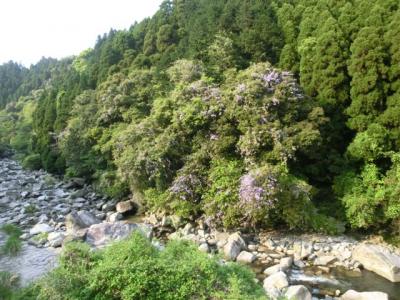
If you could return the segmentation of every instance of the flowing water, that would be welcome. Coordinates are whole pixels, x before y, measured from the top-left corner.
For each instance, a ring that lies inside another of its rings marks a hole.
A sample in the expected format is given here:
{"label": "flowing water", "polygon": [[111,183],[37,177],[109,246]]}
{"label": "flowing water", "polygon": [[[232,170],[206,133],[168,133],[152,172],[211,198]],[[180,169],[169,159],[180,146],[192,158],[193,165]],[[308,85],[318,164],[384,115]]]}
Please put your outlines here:
{"label": "flowing water", "polygon": [[[15,256],[0,256],[0,271],[4,271],[19,275],[19,282],[21,286],[25,286],[42,276],[50,270],[54,268],[56,264],[58,252],[60,252],[52,248],[39,248],[23,243],[21,251]],[[2,245],[6,238],[4,235],[0,234],[0,245]]]}
{"label": "flowing water", "polygon": [[[307,286],[314,296],[320,299],[325,299],[325,295],[335,296],[336,290],[340,290],[341,294],[351,289],[361,292],[374,291],[380,291],[388,294],[390,300],[400,300],[400,283],[394,283],[374,273],[367,270],[363,270],[360,272],[351,271],[343,268],[330,268],[329,273],[322,273],[320,269],[312,267],[308,267],[302,270],[292,269],[289,273],[289,280],[291,285],[295,285],[299,284]],[[265,266],[255,263],[251,267],[256,274],[258,279],[262,282],[267,277],[263,273]]]}

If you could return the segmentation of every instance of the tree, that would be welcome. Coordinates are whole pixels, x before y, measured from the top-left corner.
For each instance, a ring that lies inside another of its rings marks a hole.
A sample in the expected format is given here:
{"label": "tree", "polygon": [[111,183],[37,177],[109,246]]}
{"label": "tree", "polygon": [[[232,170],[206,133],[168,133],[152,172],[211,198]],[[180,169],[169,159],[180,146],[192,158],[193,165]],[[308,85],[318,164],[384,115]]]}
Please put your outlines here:
{"label": "tree", "polygon": [[350,128],[359,131],[365,130],[384,110],[387,90],[387,81],[388,69],[386,64],[388,57],[381,33],[381,28],[373,27],[364,27],[358,34],[357,37],[351,47],[351,55],[349,69],[349,73],[352,77],[351,84],[351,104],[347,110],[347,112],[350,117],[349,124]]}

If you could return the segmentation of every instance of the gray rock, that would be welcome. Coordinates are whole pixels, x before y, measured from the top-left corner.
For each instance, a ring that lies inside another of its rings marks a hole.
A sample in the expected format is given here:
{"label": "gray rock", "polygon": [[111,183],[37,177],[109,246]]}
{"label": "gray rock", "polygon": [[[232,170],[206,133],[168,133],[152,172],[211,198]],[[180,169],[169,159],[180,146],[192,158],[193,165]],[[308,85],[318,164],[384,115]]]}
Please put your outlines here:
{"label": "gray rock", "polygon": [[101,221],[94,216],[94,215],[89,212],[85,211],[80,211],[76,213],[74,212],[66,216],[65,225],[66,223],[66,228],[68,233],[73,233],[81,229],[86,228],[94,224],[97,224],[101,222]]}
{"label": "gray rock", "polygon": [[48,235],[47,239],[50,247],[55,247],[53,248],[60,247],[61,247],[63,242],[65,238],[65,236],[63,233],[59,232],[53,232]]}
{"label": "gray rock", "polygon": [[103,247],[113,241],[120,240],[129,236],[135,231],[137,231],[149,238],[151,237],[151,229],[148,225],[138,224],[130,224],[123,222],[115,222],[113,223],[105,222],[103,223],[97,224],[90,226],[87,231],[86,238],[86,242],[93,246],[98,247]]}
{"label": "gray rock", "polygon": [[43,223],[41,224],[37,224],[32,228],[30,230],[30,235],[35,235],[43,233],[48,233],[54,231],[54,229],[50,226],[47,224]]}
{"label": "gray rock", "polygon": [[382,292],[357,292],[353,290],[349,290],[344,294],[340,297],[340,300],[387,300],[389,299],[387,294]]}
{"label": "gray rock", "polygon": [[298,242],[294,243],[294,255],[296,260],[299,260],[308,258],[313,252],[313,245],[312,243],[303,241],[304,242]]}
{"label": "gray rock", "polygon": [[331,264],[337,260],[338,259],[334,256],[318,256],[314,261],[314,265],[319,266],[326,266],[330,264]]}
{"label": "gray rock", "polygon": [[200,251],[204,253],[209,253],[210,251],[209,247],[207,243],[203,243],[198,247],[199,251]]}
{"label": "gray rock", "polygon": [[129,200],[130,201],[125,201],[117,203],[116,207],[116,211],[123,214],[126,213],[134,212],[136,209],[133,202]]}
{"label": "gray rock", "polygon": [[265,269],[263,273],[268,276],[272,275],[273,274],[277,273],[281,271],[281,268],[280,264],[276,264],[278,265],[271,266]]}
{"label": "gray rock", "polygon": [[228,236],[228,242],[232,241],[238,243],[242,250],[246,249],[246,244],[242,237],[241,237],[240,233],[237,232],[232,234]]}
{"label": "gray rock", "polygon": [[294,286],[290,286],[286,292],[285,295],[286,298],[292,300],[290,299],[297,300],[311,300],[312,298],[312,296],[308,289],[305,286],[301,285],[298,285]]}
{"label": "gray rock", "polygon": [[110,222],[115,222],[119,221],[123,219],[123,215],[121,213],[117,212],[116,212],[114,213],[113,213],[107,217],[107,221]]}
{"label": "gray rock", "polygon": [[360,244],[354,249],[353,254],[353,259],[361,263],[365,269],[369,270],[376,273],[381,276],[393,282],[400,282],[400,256],[390,252],[389,250],[381,246],[368,244]]}
{"label": "gray rock", "polygon": [[288,270],[292,265],[293,263],[293,258],[291,257],[283,257],[285,258],[281,258],[280,263],[281,270],[284,271]]}
{"label": "gray rock", "polygon": [[39,223],[43,223],[48,222],[49,219],[46,214],[43,214],[39,216],[38,221]]}
{"label": "gray rock", "polygon": [[240,253],[242,249],[241,245],[238,242],[234,241],[228,241],[226,245],[224,246],[223,251],[226,258],[230,260],[235,260]]}
{"label": "gray rock", "polygon": [[243,251],[237,256],[236,261],[239,262],[247,264],[249,264],[253,263],[256,259],[257,258],[253,253],[245,251]]}
{"label": "gray rock", "polygon": [[263,283],[263,287],[267,294],[271,297],[275,298],[281,294],[282,289],[283,289],[289,286],[288,278],[287,278],[286,274],[280,271],[280,272],[271,275],[266,278],[265,279]]}
{"label": "gray rock", "polygon": [[104,204],[101,209],[102,209],[102,211],[106,213],[114,210],[115,208],[115,203],[111,202],[108,202]]}

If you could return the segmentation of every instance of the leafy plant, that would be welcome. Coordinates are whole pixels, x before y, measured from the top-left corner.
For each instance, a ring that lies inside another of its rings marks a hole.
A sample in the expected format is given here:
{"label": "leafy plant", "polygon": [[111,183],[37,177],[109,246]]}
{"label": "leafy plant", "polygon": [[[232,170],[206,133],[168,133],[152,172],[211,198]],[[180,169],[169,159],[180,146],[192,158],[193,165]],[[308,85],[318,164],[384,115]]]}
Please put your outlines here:
{"label": "leafy plant", "polygon": [[206,254],[200,253],[194,245],[184,242],[172,242],[167,245],[165,250],[161,252],[151,245],[150,241],[137,233],[127,240],[119,242],[100,252],[92,252],[87,245],[71,243],[64,250],[60,260],[60,266],[38,283],[38,299],[132,299],[210,299],[230,299],[234,295],[240,295],[246,299],[265,299],[265,294],[261,287],[254,282],[254,275],[246,268],[233,263],[224,265],[220,264],[217,258],[210,258]]}

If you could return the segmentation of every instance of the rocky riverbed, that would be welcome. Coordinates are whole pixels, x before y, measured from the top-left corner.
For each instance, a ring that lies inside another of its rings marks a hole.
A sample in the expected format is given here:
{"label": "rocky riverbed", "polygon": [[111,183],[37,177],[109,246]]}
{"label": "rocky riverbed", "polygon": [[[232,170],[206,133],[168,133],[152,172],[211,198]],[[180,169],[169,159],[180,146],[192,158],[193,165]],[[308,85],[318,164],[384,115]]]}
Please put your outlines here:
{"label": "rocky riverbed", "polygon": [[[7,224],[14,224],[23,230],[22,238],[23,242],[21,253],[16,257],[0,256],[0,271],[6,271],[17,274],[20,278],[21,285],[25,285],[41,276],[56,265],[58,251],[65,241],[78,239],[87,241],[94,247],[103,247],[108,243],[125,237],[135,230],[140,230],[150,237],[151,233],[151,227],[143,224],[130,224],[120,221],[124,216],[124,212],[128,210],[134,210],[133,206],[128,207],[121,204],[117,206],[115,202],[95,193],[90,186],[85,185],[84,181],[78,178],[63,182],[42,171],[31,172],[22,169],[20,165],[11,159],[1,159],[0,164],[0,226]],[[4,243],[7,237],[0,233],[0,246]]]}
{"label": "rocky riverbed", "polygon": [[[19,164],[9,159],[2,159],[0,163],[0,226],[4,224],[15,224],[23,230],[23,248],[18,257],[0,256],[0,271],[8,271],[18,274],[22,285],[26,284],[42,275],[54,266],[60,248],[67,241],[80,239],[95,247],[103,247],[112,241],[126,237],[133,231],[138,230],[150,238],[154,236],[163,242],[174,239],[190,240],[198,244],[201,251],[221,255],[226,262],[230,260],[249,265],[257,273],[257,277],[268,295],[273,299],[283,296],[298,300],[325,299],[360,300],[367,299],[400,299],[400,257],[397,249],[381,244],[377,245],[367,241],[358,241],[346,236],[331,237],[319,235],[293,235],[280,232],[264,232],[256,233],[224,232],[209,228],[201,219],[196,222],[187,222],[178,217],[152,214],[147,216],[144,223],[132,215],[136,210],[135,204],[129,201],[117,203],[97,194],[80,179],[73,179],[66,182],[61,181],[42,171],[30,172],[22,169]],[[5,240],[5,236],[0,233],[0,246]]]}

